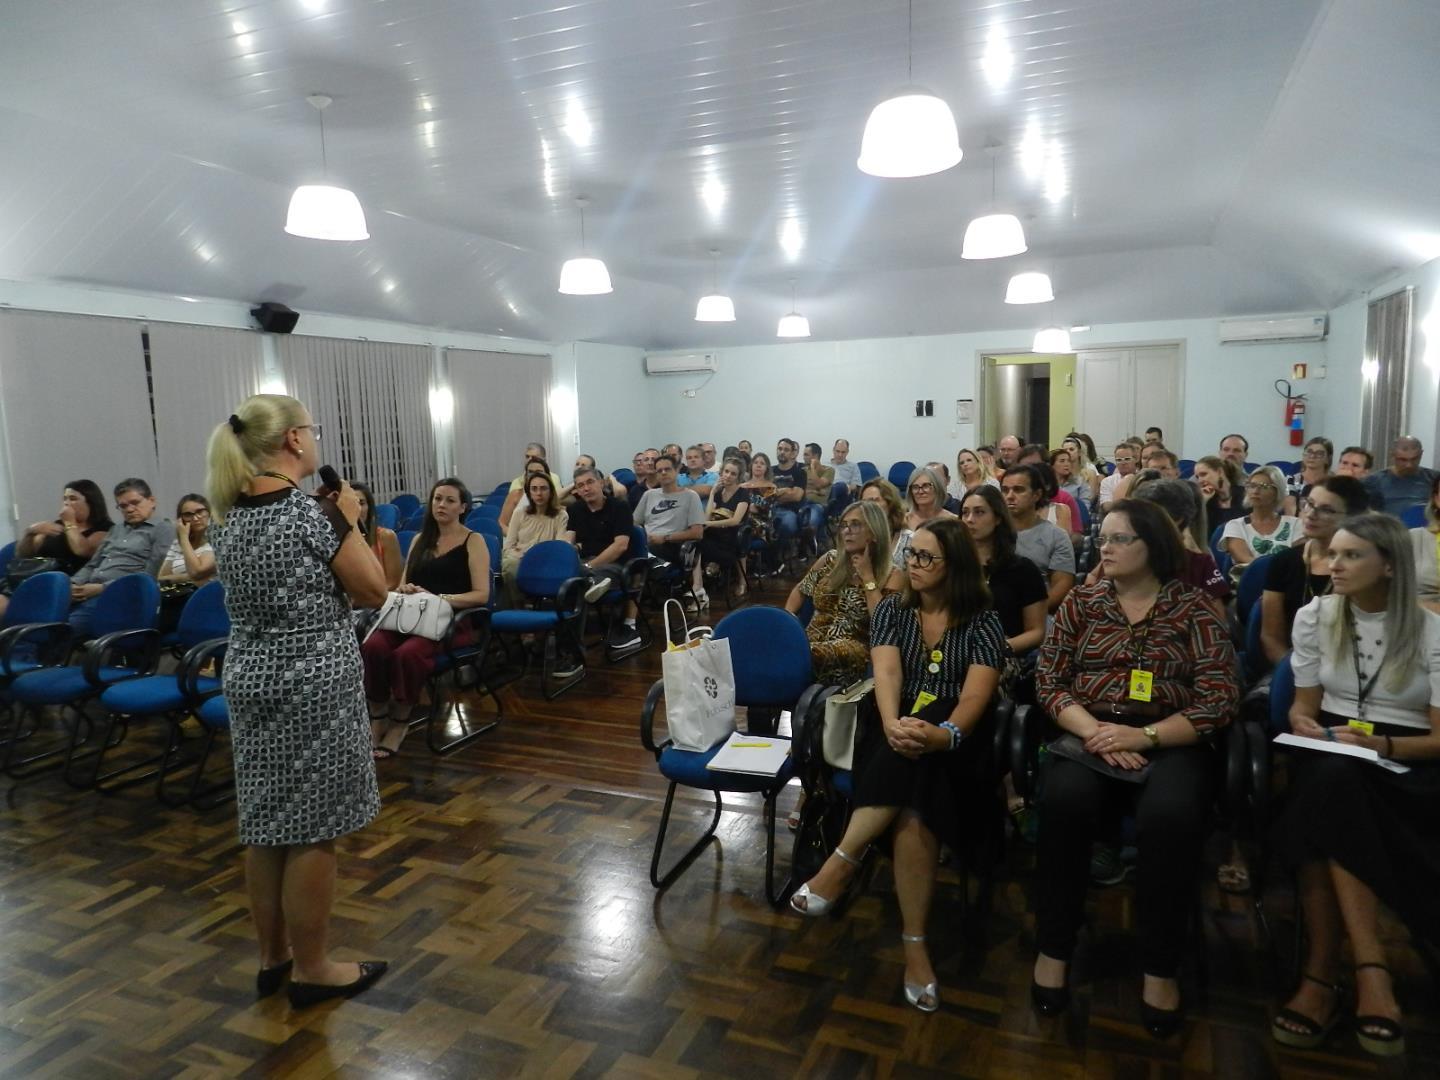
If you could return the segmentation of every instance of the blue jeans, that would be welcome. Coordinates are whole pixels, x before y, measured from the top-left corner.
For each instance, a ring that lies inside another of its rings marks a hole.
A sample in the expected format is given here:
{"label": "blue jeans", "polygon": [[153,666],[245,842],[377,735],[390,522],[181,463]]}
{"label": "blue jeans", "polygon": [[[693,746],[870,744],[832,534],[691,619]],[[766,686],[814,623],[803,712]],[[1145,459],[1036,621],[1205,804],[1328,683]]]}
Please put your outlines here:
{"label": "blue jeans", "polygon": [[95,609],[100,597],[96,596],[72,607],[69,614],[68,621],[74,633],[74,639],[78,641],[89,640],[92,636],[92,621],[94,617]]}
{"label": "blue jeans", "polygon": [[806,501],[777,507],[771,513],[777,539],[788,540],[796,538],[802,528],[808,528],[818,534],[823,528],[825,520],[825,508],[818,504]]}

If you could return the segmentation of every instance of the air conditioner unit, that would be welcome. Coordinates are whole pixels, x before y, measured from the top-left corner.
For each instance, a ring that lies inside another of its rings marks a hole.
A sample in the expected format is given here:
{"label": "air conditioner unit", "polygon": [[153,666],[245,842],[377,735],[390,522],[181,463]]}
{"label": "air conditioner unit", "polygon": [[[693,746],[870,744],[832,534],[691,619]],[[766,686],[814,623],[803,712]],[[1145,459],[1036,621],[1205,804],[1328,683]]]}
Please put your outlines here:
{"label": "air conditioner unit", "polygon": [[648,354],[645,358],[646,373],[650,375],[679,374],[691,374],[695,373],[712,374],[718,371],[718,355],[714,353],[672,353],[668,354]]}
{"label": "air conditioner unit", "polygon": [[1286,316],[1266,316],[1246,318],[1224,319],[1219,321],[1219,343],[1224,344],[1248,344],[1302,342],[1315,342],[1324,340],[1327,330],[1327,317],[1324,313]]}

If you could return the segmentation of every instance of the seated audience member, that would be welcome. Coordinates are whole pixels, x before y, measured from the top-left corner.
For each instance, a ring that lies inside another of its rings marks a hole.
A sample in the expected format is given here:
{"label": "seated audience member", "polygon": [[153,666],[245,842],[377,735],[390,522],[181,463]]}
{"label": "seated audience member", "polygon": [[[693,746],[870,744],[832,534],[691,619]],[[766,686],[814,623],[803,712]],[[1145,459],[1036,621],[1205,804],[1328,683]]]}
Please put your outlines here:
{"label": "seated audience member", "polygon": [[626,500],[631,512],[646,492],[656,486],[654,474],[654,464],[659,455],[658,449],[651,448],[637,452],[632,459],[632,470],[636,477],[636,482],[626,488]]}
{"label": "seated audience member", "polygon": [[1001,437],[996,446],[993,471],[999,473],[1016,464],[1022,445],[1022,441],[1017,435],[1012,434]]}
{"label": "seated audience member", "polygon": [[[471,503],[471,494],[459,479],[448,477],[437,481],[429,493],[423,525],[411,548],[397,593],[406,594],[435,594],[457,612],[488,604],[491,574],[487,544],[463,524]],[[407,732],[411,713],[420,700],[443,644],[428,638],[375,628],[361,646],[365,691],[371,723],[373,755],[377,761],[395,757]],[[455,641],[463,643],[471,639],[472,630],[468,622],[455,630]]]}
{"label": "seated audience member", "polygon": [[1230,583],[1219,570],[1209,549],[1204,529],[1203,509],[1198,489],[1188,482],[1157,477],[1146,479],[1136,484],[1134,498],[1152,502],[1161,507],[1175,526],[1181,538],[1185,561],[1176,578],[1183,584],[1199,590],[1210,598],[1212,610],[1223,619],[1225,615],[1225,606],[1233,594]]}
{"label": "seated audience member", "polygon": [[828,506],[835,481],[835,469],[823,463],[820,445],[812,442],[805,444],[803,459],[806,476],[806,500],[824,511]]}
{"label": "seated audience member", "polygon": [[[71,481],[63,490],[59,516],[53,521],[40,521],[29,526],[16,545],[15,558],[54,559],[55,569],[72,576],[83,567],[102,546],[112,526],[100,487],[89,479]],[[0,617],[8,606],[8,596],[0,596]],[[8,569],[0,565],[0,576]]]}
{"label": "seated audience member", "polygon": [[704,450],[698,443],[685,450],[684,467],[677,475],[677,482],[680,487],[690,489],[702,500],[708,497],[717,479],[716,473],[704,467]]}
{"label": "seated audience member", "polygon": [[1037,471],[1042,483],[1041,516],[1059,527],[1068,534],[1078,543],[1081,538],[1080,511],[1074,499],[1067,493],[1060,491],[1057,477],[1049,464],[1043,460],[1027,464]]}
{"label": "seated audience member", "polygon": [[901,917],[905,998],[916,1008],[931,1013],[939,1007],[938,983],[925,942],[940,844],[978,864],[993,855],[999,828],[987,825],[997,814],[993,781],[985,777],[991,705],[1007,651],[1000,621],[992,607],[976,553],[963,524],[952,518],[931,520],[917,530],[906,550],[907,574],[901,594],[882,600],[872,615],[870,637],[876,692],[862,703],[856,730],[853,811],[841,841],[819,871],[790,899],[793,910],[812,918],[826,914],[839,899],[871,843],[889,833]]}
{"label": "seated audience member", "polygon": [[143,479],[129,478],[116,485],[114,491],[117,508],[121,511],[122,521],[112,526],[105,540],[89,561],[72,576],[71,596],[75,606],[71,609],[69,621],[78,639],[88,639],[95,601],[108,584],[127,574],[141,572],[155,576],[161,568],[174,528],[167,519],[153,519],[156,503],[149,486]]}
{"label": "seated audience member", "polygon": [[1144,444],[1148,445],[1155,444],[1163,445],[1163,433],[1161,428],[1152,426],[1146,429],[1144,433],[1143,440]]}
{"label": "seated audience member", "polygon": [[1035,564],[1046,581],[1049,611],[1054,612],[1074,585],[1076,569],[1074,551],[1069,535],[1057,526],[1041,517],[1043,480],[1033,466],[1020,466],[1006,471],[1002,478],[1001,492],[1017,534],[1016,553]]}
{"label": "seated audience member", "polygon": [[[575,499],[567,508],[567,531],[563,538],[577,547],[585,571],[594,583],[586,592],[586,599],[592,603],[600,599],[615,586],[623,584],[624,566],[635,554],[631,549],[632,516],[620,499],[605,496],[602,475],[596,469],[580,469],[574,477]],[[627,597],[621,617],[611,628],[606,645],[613,649],[626,649],[638,644],[641,639],[636,623],[637,611],[635,603]],[[674,461],[667,458],[670,474],[673,482]],[[645,497],[655,496],[660,489],[652,489]]]}
{"label": "seated audience member", "polygon": [[[516,580],[520,563],[527,552],[538,543],[565,538],[570,529],[567,509],[562,506],[549,476],[543,471],[527,477],[525,507],[513,516],[506,530],[501,559],[502,584],[508,604],[513,607],[519,605],[522,599]],[[592,465],[579,467],[576,474],[600,471]]]}
{"label": "seated audience member", "polygon": [[1126,479],[1136,471],[1136,455],[1129,443],[1119,443],[1115,449],[1113,459],[1115,471],[1101,479],[1099,501],[1102,514],[1108,511],[1113,503],[1118,501],[1117,490]]}
{"label": "seated audience member", "polygon": [[1355,446],[1345,447],[1341,453],[1339,462],[1335,469],[1336,473],[1353,477],[1363,481],[1369,474],[1374,464],[1374,456],[1366,448]]}
{"label": "seated audience member", "polygon": [[[620,479],[613,474],[607,474],[603,470],[599,470],[594,457],[588,454],[579,454],[575,460],[574,469],[597,469],[604,478],[604,487],[607,497],[616,497],[622,500],[628,500],[628,488]],[[570,484],[566,484],[557,494],[558,500],[563,503],[573,498],[573,479]]]}
{"label": "seated audience member", "polygon": [[544,464],[544,471],[549,474],[557,491],[563,487],[560,477],[551,470],[547,464],[548,456],[542,444],[533,442],[526,445],[524,455],[525,464],[520,475],[512,481],[505,503],[503,504],[499,522],[502,528],[507,528],[511,517],[524,496],[525,477],[529,474],[532,465],[537,462]]}
{"label": "seated audience member", "polygon": [[1089,487],[1088,503],[1092,508],[1097,504],[1102,478],[1099,460],[1090,437],[1082,433],[1072,432],[1061,442],[1061,448],[1070,452],[1076,478]]}
{"label": "seated audience member", "polygon": [[737,449],[743,454],[747,456],[753,456],[753,447],[751,441],[743,438],[737,444]]}
{"label": "seated audience member", "polygon": [[[1440,614],[1440,473],[1432,483],[1426,508],[1426,524],[1410,530],[1418,599],[1422,607]],[[1369,493],[1367,489],[1367,505]]]}
{"label": "seated audience member", "polygon": [[1331,540],[1332,594],[1313,598],[1298,614],[1292,631],[1295,696],[1289,719],[1294,734],[1365,749],[1409,768],[1400,774],[1352,757],[1303,749],[1293,752],[1288,806],[1279,828],[1279,852],[1296,873],[1307,938],[1300,985],[1271,1026],[1276,1042],[1301,1048],[1318,1048],[1347,1005],[1340,979],[1342,935],[1348,937],[1355,976],[1354,1024],[1360,1048],[1380,1057],[1404,1053],[1404,1034],[1379,923],[1379,905],[1391,908],[1417,939],[1440,940],[1440,616],[1418,607],[1404,526],[1388,515],[1369,513],[1345,519]]}
{"label": "seated audience member", "polygon": [[802,539],[804,532],[813,538],[824,525],[824,509],[805,500],[807,476],[804,466],[795,460],[799,445],[794,440],[783,438],[777,441],[777,460],[770,470],[773,483],[777,489],[771,515],[777,539],[784,542]]}
{"label": "seated audience member", "polygon": [[959,511],[959,499],[949,493],[953,485],[948,466],[944,463],[939,461],[926,462],[926,467],[935,472],[939,477],[944,486],[940,494],[943,509],[952,516],[958,517]]}
{"label": "seated audience member", "polygon": [[1243,494],[1244,474],[1232,463],[1217,456],[1206,456],[1197,460],[1193,477],[1200,490],[1205,503],[1207,525],[1213,529],[1244,515]]}
{"label": "seated audience member", "polygon": [[634,510],[633,523],[645,529],[651,555],[680,566],[683,562],[683,544],[700,539],[703,530],[704,510],[696,491],[679,487],[676,461],[663,454],[656,462],[656,474],[661,486],[646,493]]}
{"label": "seated audience member", "polygon": [[991,445],[977,447],[976,452],[986,470],[988,475],[996,476],[998,482],[997,472],[999,468],[997,451],[995,447]]}
{"label": "seated audience member", "polygon": [[1248,438],[1238,433],[1225,436],[1219,444],[1219,456],[1224,460],[1231,462],[1243,476],[1244,472],[1249,449]]}
{"label": "seated audience member", "polygon": [[982,485],[989,485],[999,490],[999,481],[990,472],[976,451],[966,448],[957,453],[955,474],[946,488],[951,497],[963,501],[964,496]]}
{"label": "seated audience member", "polygon": [[842,438],[835,441],[833,448],[831,461],[834,471],[834,482],[845,484],[850,498],[854,499],[858,496],[860,487],[863,481],[858,464],[849,461],[849,441]]}
{"label": "seated audience member", "polygon": [[175,540],[170,544],[157,575],[160,582],[189,582],[197,585],[206,583],[215,576],[216,568],[214,551],[207,538],[210,521],[210,508],[208,500],[202,495],[192,493],[182,497],[177,506],[177,519],[175,527]]}
{"label": "seated audience member", "polygon": [[1330,473],[1333,461],[1333,445],[1329,439],[1317,436],[1307,441],[1302,452],[1301,469],[1294,474],[1287,476],[1286,497],[1284,501],[1284,514],[1298,515],[1299,502],[1307,495],[1311,486]]}
{"label": "seated audience member", "polygon": [[938,473],[928,466],[919,466],[912,472],[907,485],[907,495],[910,507],[906,520],[906,527],[913,531],[926,522],[938,518],[955,516],[944,508],[945,492],[944,481]]}
{"label": "seated audience member", "polygon": [[707,471],[716,472],[718,477],[717,462],[717,452],[714,442],[703,442],[698,445],[700,445],[702,452],[702,459],[704,467]]}
{"label": "seated audience member", "polygon": [[901,575],[890,563],[890,534],[883,507],[879,503],[862,501],[848,507],[843,513],[834,548],[821,555],[787,597],[784,609],[798,616],[806,596],[812,600],[815,611],[805,627],[811,650],[816,683],[847,686],[864,677],[869,662],[870,624],[872,613],[885,596],[900,590]]}
{"label": "seated audience member", "polygon": [[382,565],[388,590],[395,590],[403,577],[404,562],[395,531],[378,525],[375,509],[376,504],[371,487],[367,483],[352,480],[349,485],[360,499],[360,528],[368,546]]}
{"label": "seated audience member", "polygon": [[1420,465],[1424,449],[1419,439],[1409,436],[1402,436],[1394,441],[1391,450],[1391,466],[1387,469],[1369,474],[1364,480],[1371,497],[1371,507],[1399,517],[1410,507],[1424,506],[1437,473]]}
{"label": "seated audience member", "polygon": [[891,562],[893,567],[903,573],[905,568],[903,552],[914,532],[907,525],[907,512],[897,490],[884,477],[876,477],[862,485],[861,500],[877,502],[883,506],[892,539]]}
{"label": "seated audience member", "polygon": [[[1055,476],[1058,490],[1070,496],[1077,506],[1082,502],[1089,504],[1093,499],[1091,486],[1076,470],[1075,459],[1073,451],[1063,446],[1048,454],[1048,463]],[[1077,529],[1082,519],[1077,515],[1076,523]]]}
{"label": "seated audience member", "polygon": [[1220,545],[1237,567],[1243,567],[1258,557],[1280,551],[1292,544],[1301,530],[1298,518],[1283,515],[1279,512],[1285,486],[1285,477],[1275,466],[1260,466],[1247,477],[1245,484],[1247,515],[1226,521]]}
{"label": "seated audience member", "polygon": [[[1039,1013],[1053,1016],[1068,1004],[1069,964],[1084,911],[1091,847],[1106,820],[1105,810],[1123,803],[1136,818],[1139,868],[1136,903],[1144,981],[1141,996],[1141,1019],[1152,1034],[1163,1037],[1177,1029],[1181,1018],[1178,970],[1188,939],[1216,768],[1208,737],[1232,716],[1240,694],[1227,627],[1199,593],[1178,581],[1186,561],[1179,533],[1160,506],[1141,500],[1125,500],[1113,507],[1102,524],[1099,544],[1106,580],[1077,589],[1063,602],[1042,647],[1037,682],[1040,703],[1065,733],[1050,753],[1039,805],[1036,932],[1038,950],[1031,997]],[[1138,784],[1120,777],[1130,771],[1141,775]]]}
{"label": "seated audience member", "polygon": [[[1261,598],[1261,644],[1267,660],[1274,665],[1291,650],[1291,626],[1298,612],[1317,596],[1328,595],[1331,590],[1331,568],[1330,543],[1339,525],[1346,518],[1368,510],[1368,494],[1360,482],[1351,477],[1335,475],[1317,480],[1300,504],[1301,540],[1275,554],[1266,567],[1265,583]],[[1428,540],[1424,554],[1432,579],[1440,587],[1435,575],[1436,537],[1421,528]]]}
{"label": "seated audience member", "polygon": [[1033,562],[1016,554],[1016,531],[1000,492],[989,485],[981,485],[963,499],[960,517],[969,532],[985,572],[993,606],[1000,619],[1010,653],[1019,656],[1039,647],[1045,633],[1048,598],[1044,578]]}
{"label": "seated audience member", "polygon": [[1163,454],[1159,469],[1163,479],[1182,480],[1180,473],[1179,456],[1175,452],[1167,449]]}
{"label": "seated audience member", "polygon": [[[722,564],[735,565],[744,557],[739,545],[741,527],[747,523],[751,494],[742,484],[742,462],[737,458],[728,458],[721,467],[718,480],[707,501],[700,544],[700,555],[694,567],[693,591],[697,601],[702,606],[709,602],[701,574],[719,575]],[[736,587],[738,597],[745,594],[745,576],[739,573]]]}

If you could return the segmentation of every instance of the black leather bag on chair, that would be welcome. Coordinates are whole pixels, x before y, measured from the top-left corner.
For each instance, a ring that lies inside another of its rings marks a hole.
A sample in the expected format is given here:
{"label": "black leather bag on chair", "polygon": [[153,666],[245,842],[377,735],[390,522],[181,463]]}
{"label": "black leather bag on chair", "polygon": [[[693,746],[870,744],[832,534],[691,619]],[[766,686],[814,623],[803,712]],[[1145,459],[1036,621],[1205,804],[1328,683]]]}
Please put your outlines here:
{"label": "black leather bag on chair", "polygon": [[60,569],[58,560],[46,557],[18,557],[11,560],[6,569],[3,594],[9,595],[24,581],[39,574]]}

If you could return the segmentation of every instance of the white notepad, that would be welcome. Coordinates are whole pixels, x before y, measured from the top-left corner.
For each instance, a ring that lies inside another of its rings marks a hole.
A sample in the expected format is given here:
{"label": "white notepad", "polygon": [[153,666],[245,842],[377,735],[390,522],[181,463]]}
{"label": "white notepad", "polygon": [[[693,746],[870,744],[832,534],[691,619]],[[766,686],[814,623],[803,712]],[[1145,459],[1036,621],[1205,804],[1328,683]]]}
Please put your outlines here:
{"label": "white notepad", "polygon": [[1410,771],[1410,767],[1382,757],[1375,750],[1341,742],[1284,733],[1276,736],[1274,740],[1276,744],[1355,757],[1364,760],[1393,772],[1402,774]]}
{"label": "white notepad", "polygon": [[766,776],[774,776],[778,774],[790,752],[790,738],[770,735],[750,735],[734,732],[729,737],[726,743],[707,765],[708,770]]}

